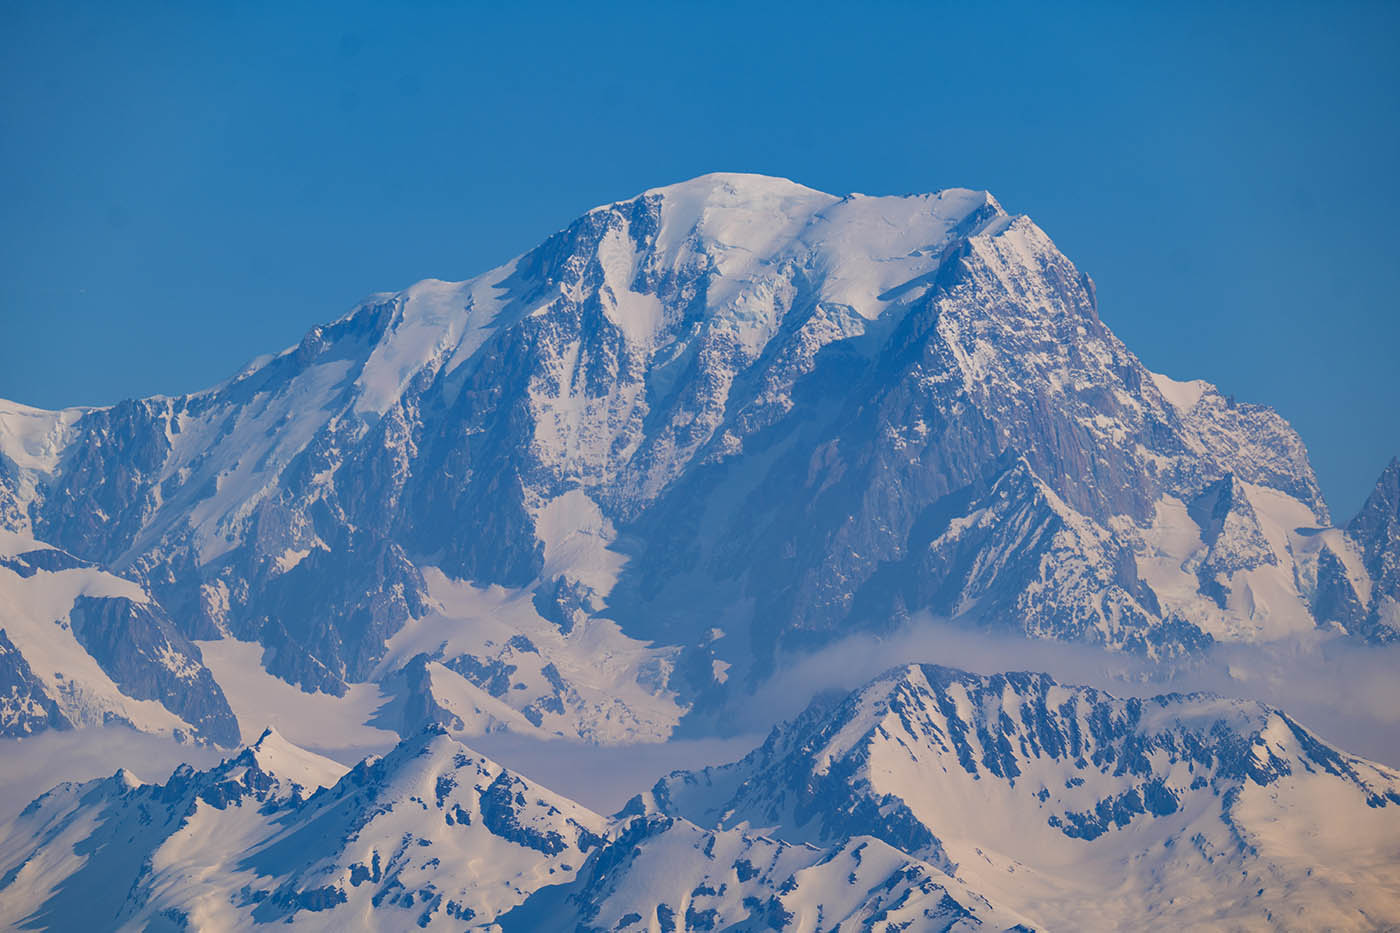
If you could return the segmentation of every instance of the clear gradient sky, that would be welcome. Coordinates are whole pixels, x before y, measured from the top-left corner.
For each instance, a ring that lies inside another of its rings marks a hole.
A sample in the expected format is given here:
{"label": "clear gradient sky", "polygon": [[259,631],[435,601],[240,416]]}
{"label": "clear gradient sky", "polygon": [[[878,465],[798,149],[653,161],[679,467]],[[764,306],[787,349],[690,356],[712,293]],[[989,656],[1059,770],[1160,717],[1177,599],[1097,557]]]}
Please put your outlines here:
{"label": "clear gradient sky", "polygon": [[1207,378],[1243,399],[1272,403],[1301,430],[1337,517],[1350,517],[1400,442],[1400,4],[1162,4],[1152,13],[1131,4],[588,4],[0,3],[0,396],[50,408],[206,388],[258,354],[288,345],[372,291],[397,289],[425,277],[463,279],[528,248],[587,208],[711,170],[778,174],[830,192],[905,193],[955,186],[990,188],[1009,210],[1030,214],[1098,284],[1102,316],[1150,367],[1179,378]]}

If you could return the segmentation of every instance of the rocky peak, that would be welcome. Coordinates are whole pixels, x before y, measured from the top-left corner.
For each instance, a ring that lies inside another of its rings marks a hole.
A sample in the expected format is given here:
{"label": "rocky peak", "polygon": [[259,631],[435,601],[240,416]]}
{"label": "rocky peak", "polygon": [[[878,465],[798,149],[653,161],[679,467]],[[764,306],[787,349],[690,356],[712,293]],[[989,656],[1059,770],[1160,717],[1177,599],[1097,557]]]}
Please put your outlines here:
{"label": "rocky peak", "polygon": [[1381,475],[1360,511],[1347,525],[1347,531],[1362,547],[1366,562],[1374,580],[1386,580],[1392,584],[1400,582],[1400,516],[1400,457],[1392,459]]}
{"label": "rocky peak", "polygon": [[[794,842],[867,833],[952,870],[943,835],[961,822],[941,802],[961,798],[960,786],[1001,784],[997,799],[1030,798],[1047,826],[1070,838],[1092,840],[1136,822],[1174,814],[1200,795],[1227,797],[1244,785],[1267,786],[1293,774],[1325,773],[1372,808],[1400,804],[1400,780],[1326,745],[1284,714],[1260,704],[1199,694],[1123,699],[1089,687],[1061,685],[1047,675],[1023,672],[984,676],[924,663],[895,668],[834,706],[827,700],[773,733],[761,748],[734,765],[671,775],[631,807],[680,815],[704,825],[783,825]],[[1059,785],[1045,781],[1046,769],[1063,769]],[[908,782],[938,774],[934,788]]]}
{"label": "rocky peak", "polygon": [[1372,583],[1370,612],[1367,624],[1374,637],[1388,641],[1400,638],[1400,458],[1393,458],[1380,477],[1375,487],[1360,511],[1347,526],[1347,533],[1356,543],[1361,553],[1363,563]]}

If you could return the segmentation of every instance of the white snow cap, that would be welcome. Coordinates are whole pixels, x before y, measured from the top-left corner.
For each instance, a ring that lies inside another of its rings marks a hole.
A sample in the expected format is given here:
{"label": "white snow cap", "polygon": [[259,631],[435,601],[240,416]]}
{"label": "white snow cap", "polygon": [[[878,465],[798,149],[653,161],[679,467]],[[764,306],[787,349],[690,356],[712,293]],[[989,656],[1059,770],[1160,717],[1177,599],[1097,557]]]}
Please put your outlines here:
{"label": "white snow cap", "polygon": [[[696,263],[715,269],[708,302],[711,309],[763,298],[766,273],[789,262],[814,270],[823,278],[822,299],[851,307],[872,320],[890,303],[879,296],[927,271],[956,227],[981,210],[991,219],[1006,215],[989,192],[955,188],[928,194],[880,197],[831,195],[784,178],[742,173],[710,173],[592,209],[589,215],[620,210],[642,198],[660,198],[661,228],[646,251],[648,263],[675,270]],[[450,372],[473,355],[499,327],[506,302],[504,287],[520,257],[461,283],[427,279],[393,295],[379,294],[360,307],[398,301],[395,317],[358,377],[357,412],[384,414],[398,399],[413,376],[427,366],[441,364]],[[598,247],[597,257],[617,305],[611,313],[633,343],[654,347],[663,315],[656,298],[630,291],[640,257],[623,227],[612,231]]]}

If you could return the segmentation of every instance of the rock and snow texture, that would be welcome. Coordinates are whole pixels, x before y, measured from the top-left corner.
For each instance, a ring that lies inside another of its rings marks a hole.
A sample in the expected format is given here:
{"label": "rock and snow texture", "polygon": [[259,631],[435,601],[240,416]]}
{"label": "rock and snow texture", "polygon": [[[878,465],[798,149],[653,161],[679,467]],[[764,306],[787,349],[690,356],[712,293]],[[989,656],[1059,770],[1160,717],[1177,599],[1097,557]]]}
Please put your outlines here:
{"label": "rock and snow texture", "polygon": [[204,663],[199,648],[187,639],[142,586],[19,533],[0,531],[0,737],[24,736],[48,728],[124,723],[144,731],[187,739],[196,736],[230,746],[238,745],[238,724],[221,689]]}
{"label": "rock and snow texture", "polygon": [[[469,735],[499,729],[608,742],[664,739],[689,710],[713,709],[729,692],[751,688],[791,654],[919,612],[1169,659],[1216,641],[1268,641],[1323,625],[1373,639],[1395,631],[1393,496],[1343,532],[1333,529],[1300,439],[1274,411],[1228,399],[1206,382],[1177,382],[1148,371],[1100,320],[1092,284],[1027,217],[1009,214],[987,193],[958,189],[907,197],[831,196],[779,178],[709,175],[592,210],[527,253],[467,282],[429,281],[379,296],[208,391],[54,413],[0,402],[0,529],[44,543],[132,590],[122,605],[69,604],[25,609],[2,625],[15,649],[5,727],[22,733],[69,715],[54,668],[16,634],[69,620],[58,641],[75,641],[107,679],[94,689],[116,715],[230,744],[237,738],[194,643],[255,643],[270,674],[358,709],[367,683],[385,699],[371,726],[408,735],[432,721]],[[37,570],[20,553],[0,571],[0,588],[77,571]],[[174,682],[201,684],[191,707],[172,700]],[[144,633],[122,658],[113,631]],[[134,708],[153,702],[170,715],[139,717]]]}
{"label": "rock and snow texture", "polygon": [[[1369,583],[1368,610],[1360,627],[1379,640],[1392,641],[1400,637],[1400,457],[1391,461],[1358,515],[1347,525],[1347,532],[1360,554],[1361,562]],[[1345,576],[1345,568],[1341,568],[1333,574],[1343,603],[1356,596],[1355,607],[1361,605],[1355,589],[1347,593],[1342,586]]]}
{"label": "rock and snow texture", "polygon": [[844,699],[815,704],[746,758],[729,766],[675,774],[632,803],[632,811],[666,814],[719,830],[744,829],[791,843],[825,845],[871,836],[939,868],[1004,909],[1017,910],[1043,929],[1383,929],[1400,924],[1400,774],[1331,748],[1283,713],[1262,705],[1199,694],[1121,700],[1091,688],[1064,686],[1041,674],[972,675],[930,664],[895,669]]}
{"label": "rock and snow texture", "polygon": [[516,906],[539,887],[567,880],[602,841],[605,819],[511,774],[436,730],[417,734],[380,759],[368,759],[350,770],[298,748],[273,732],[209,772],[178,769],[164,785],[137,785],[125,773],[80,785],[62,785],[35,801],[12,826],[0,849],[0,921],[48,929],[241,929],[286,921],[311,929],[479,928]]}
{"label": "rock and snow texture", "polygon": [[735,830],[707,830],[682,819],[644,815],[625,824],[570,885],[542,892],[501,921],[506,932],[554,929],[599,931],[688,930],[915,930],[925,932],[1032,929],[1023,916],[998,908],[937,868],[872,837],[856,837],[829,848],[792,844]]}
{"label": "rock and snow texture", "polygon": [[0,921],[37,929],[249,929],[287,923],[299,929],[391,929],[502,930],[667,928],[672,929],[869,929],[876,920],[914,924],[918,930],[1010,929],[1025,918],[996,908],[945,873],[875,838],[856,838],[826,849],[731,831],[709,831],[677,818],[625,815],[611,821],[501,768],[434,728],[405,740],[390,753],[347,770],[266,732],[258,742],[210,771],[177,770],[165,784],[143,786],[124,771],[108,779],[57,787],[31,804],[0,841]]}
{"label": "rock and snow texture", "polygon": [[506,770],[432,726],[350,769],[300,749],[269,729],[257,743],[205,772],[181,766],[166,783],[144,785],[127,775],[54,788],[0,833],[0,924],[35,929],[260,929],[273,922],[303,929],[583,930],[732,930],[1386,929],[1400,921],[1400,775],[1330,747],[1276,709],[1204,695],[1124,699],[1028,673],[982,677],[928,664],[895,669],[848,696],[816,703],[739,763],[666,777],[608,819]]}

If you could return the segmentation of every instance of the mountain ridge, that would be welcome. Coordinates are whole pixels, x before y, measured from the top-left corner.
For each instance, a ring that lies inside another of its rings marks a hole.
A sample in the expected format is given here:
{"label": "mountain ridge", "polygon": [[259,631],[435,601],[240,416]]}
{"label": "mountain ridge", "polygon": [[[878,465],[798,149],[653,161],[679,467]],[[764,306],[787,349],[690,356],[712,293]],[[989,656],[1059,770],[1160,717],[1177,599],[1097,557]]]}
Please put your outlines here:
{"label": "mountain ridge", "polygon": [[[1307,929],[1328,926],[1384,927],[1396,910],[1395,850],[1379,827],[1400,820],[1400,774],[1339,752],[1272,707],[1201,693],[1122,699],[1093,688],[1062,685],[1043,673],[977,675],[933,664],[900,665],[846,696],[815,703],[738,763],[673,774],[630,802],[624,814],[660,813],[688,818],[698,825],[770,834],[790,842],[823,845],[862,834],[929,861],[1006,909],[1021,911],[1049,929],[1085,927],[1085,904],[1094,903],[1096,928],[1166,925]],[[1375,883],[1376,900],[1363,905],[1351,899]]]}
{"label": "mountain ridge", "polygon": [[673,772],[610,818],[599,815],[476,752],[436,724],[404,738],[391,751],[347,767],[304,751],[268,728],[257,742],[202,772],[182,765],[164,783],[144,784],[127,774],[58,787],[37,799],[0,836],[0,917],[28,928],[69,929],[103,916],[120,930],[187,925],[249,930],[274,921],[315,929],[422,927],[428,929],[880,929],[887,923],[922,930],[1108,928],[1185,923],[1250,928],[1382,927],[1400,916],[1400,880],[1395,871],[1400,774],[1331,747],[1269,707],[1198,693],[1129,700],[1032,672],[981,676],[931,663],[896,666],[855,691],[814,704],[738,762],[697,772]]}
{"label": "mountain ridge", "polygon": [[[188,642],[233,639],[260,644],[263,668],[304,690],[344,697],[353,685],[373,683],[425,719],[610,742],[663,736],[811,649],[854,632],[882,633],[918,611],[1168,660],[1198,652],[1215,641],[1274,641],[1325,625],[1374,642],[1394,637],[1386,584],[1371,599],[1377,556],[1397,548],[1393,535],[1365,543],[1331,523],[1301,440],[1275,412],[1149,372],[1100,320],[1093,285],[1026,216],[1009,214],[988,193],[959,189],[908,197],[833,196],[782,179],[720,173],[594,208],[516,259],[462,283],[431,280],[371,299],[207,391],[53,413],[0,405],[0,522],[132,582]],[[1227,509],[1214,519],[1200,498],[1228,479]],[[34,669],[40,706],[57,693],[56,670]],[[142,678],[164,677],[159,664],[143,662]],[[492,635],[464,637],[464,620]]]}

